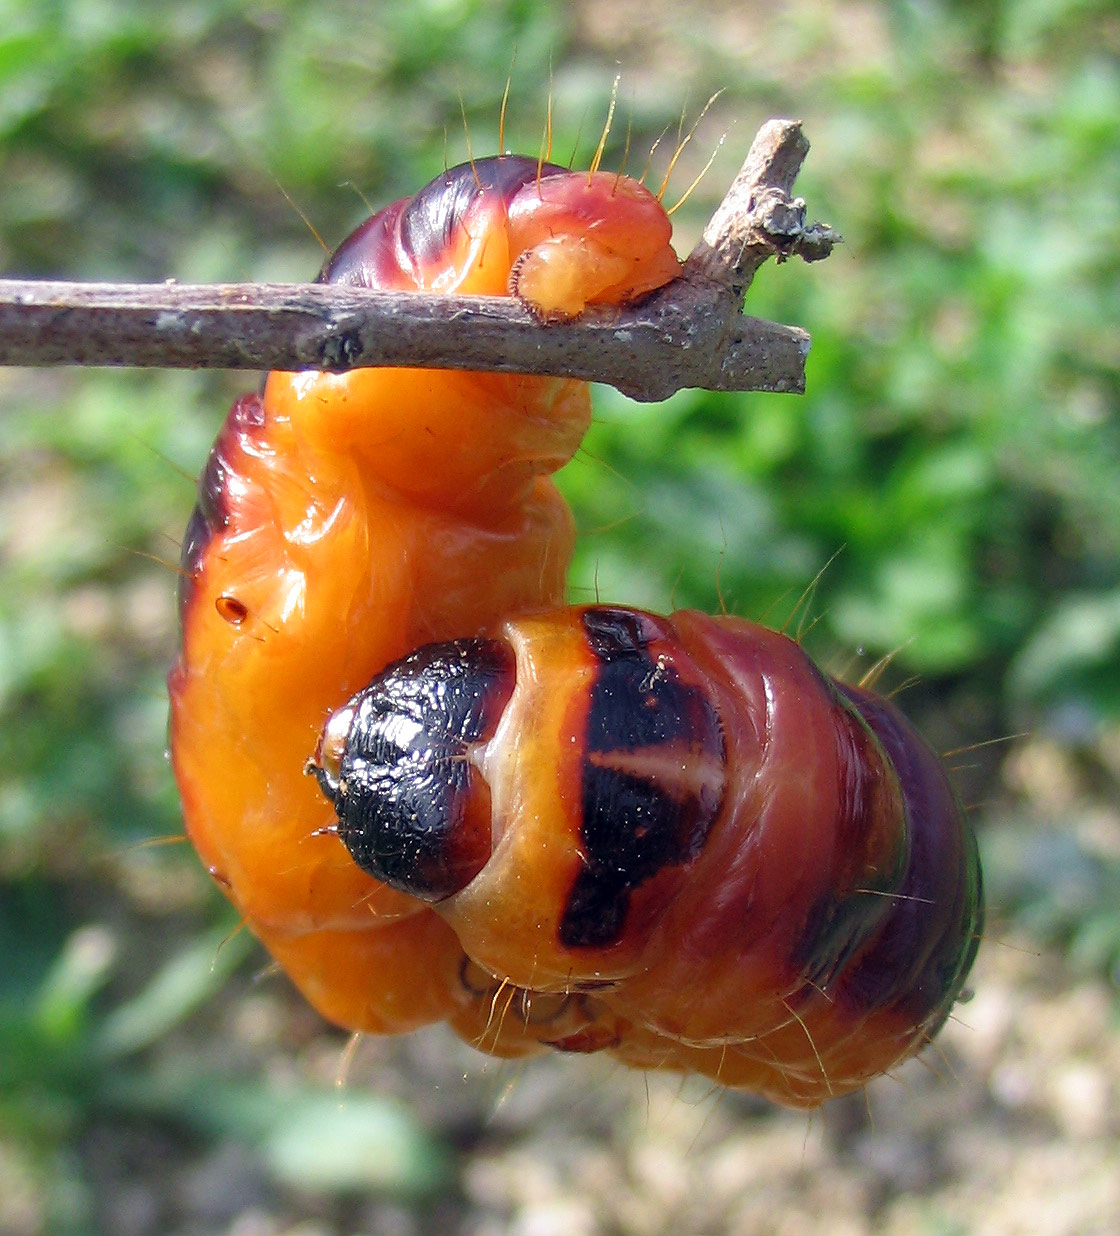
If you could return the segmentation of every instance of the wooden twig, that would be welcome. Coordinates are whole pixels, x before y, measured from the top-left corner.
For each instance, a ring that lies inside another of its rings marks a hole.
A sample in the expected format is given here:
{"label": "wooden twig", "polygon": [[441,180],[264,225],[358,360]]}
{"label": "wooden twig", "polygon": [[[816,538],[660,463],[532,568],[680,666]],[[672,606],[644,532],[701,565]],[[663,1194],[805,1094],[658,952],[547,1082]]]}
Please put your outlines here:
{"label": "wooden twig", "polygon": [[381,292],[314,284],[141,285],[0,280],[0,365],[89,365],[175,368],[316,369],[339,371],[361,366],[398,365],[564,375],[609,383],[637,399],[659,400],[684,387],[802,392],[809,337],[803,330],[742,315],[742,295],[760,264],[772,255],[780,261],[795,254],[811,261],[826,256],[839,237],[824,225],[806,226],[804,203],[789,194],[808,147],[798,122],[774,119],[762,127],[738,176],[684,266],[683,275],[638,306],[623,310],[590,310],[574,322],[541,326],[512,299]]}

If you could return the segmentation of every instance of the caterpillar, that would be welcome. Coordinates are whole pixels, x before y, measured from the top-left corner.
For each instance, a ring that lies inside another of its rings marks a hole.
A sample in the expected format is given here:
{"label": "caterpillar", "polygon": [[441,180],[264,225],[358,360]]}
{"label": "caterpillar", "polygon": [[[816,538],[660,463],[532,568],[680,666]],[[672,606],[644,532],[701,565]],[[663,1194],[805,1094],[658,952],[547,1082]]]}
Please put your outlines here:
{"label": "caterpillar", "polygon": [[[297,987],[327,1019],[354,1030],[389,1035],[444,1020],[465,1040],[496,1056],[606,1051],[634,1067],[691,1070],[794,1106],[811,1106],[863,1084],[921,1047],[949,1013],[975,952],[982,914],[977,849],[938,761],[888,701],[825,677],[792,640],[735,619],[563,605],[574,524],[550,476],[574,453],[590,421],[589,389],[573,379],[401,369],[268,374],[260,393],[236,400],[206,464],[183,546],[180,655],[169,676],[171,753],[189,835],[210,873]],[[321,280],[374,288],[513,295],[545,322],[638,300],[679,274],[669,219],[655,195],[624,175],[572,172],[535,159],[505,155],[458,166],[367,220],[326,260]]]}

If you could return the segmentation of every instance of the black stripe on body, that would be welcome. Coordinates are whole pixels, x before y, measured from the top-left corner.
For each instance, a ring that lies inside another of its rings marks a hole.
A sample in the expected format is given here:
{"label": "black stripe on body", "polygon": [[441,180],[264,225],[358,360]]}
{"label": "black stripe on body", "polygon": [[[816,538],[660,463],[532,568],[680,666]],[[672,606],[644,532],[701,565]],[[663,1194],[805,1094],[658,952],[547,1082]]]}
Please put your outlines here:
{"label": "black stripe on body", "polygon": [[722,803],[725,744],[719,718],[701,688],[682,682],[664,643],[664,628],[642,613],[599,606],[584,612],[583,625],[589,646],[598,661],[598,674],[591,690],[582,789],[581,841],[585,864],[573,884],[560,924],[560,940],[567,947],[607,947],[623,936],[633,890],[663,870],[690,862],[700,851]]}

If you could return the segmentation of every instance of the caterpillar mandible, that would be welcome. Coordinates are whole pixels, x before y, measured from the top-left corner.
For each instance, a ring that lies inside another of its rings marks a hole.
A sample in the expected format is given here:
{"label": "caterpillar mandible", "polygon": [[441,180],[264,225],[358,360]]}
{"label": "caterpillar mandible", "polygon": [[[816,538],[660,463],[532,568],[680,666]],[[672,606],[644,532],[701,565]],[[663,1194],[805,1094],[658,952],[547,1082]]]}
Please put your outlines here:
{"label": "caterpillar mandible", "polygon": [[[550,475],[575,452],[591,416],[586,384],[563,378],[385,369],[269,375],[261,393],[236,401],[208,460],[183,548],[182,652],[169,678],[172,755],[189,835],[213,876],[303,993],[328,1019],[355,1030],[393,1034],[445,1019],[464,1039],[495,1055],[606,1050],[631,1065],[692,1070],[807,1107],[856,1087],[919,1048],[947,1015],[974,955],[981,914],[977,850],[939,764],[889,703],[825,678],[792,641],[736,620],[562,606],[574,528]],[[363,223],[327,260],[321,279],[367,287],[514,294],[543,321],[637,300],[680,273],[659,199],[632,179],[505,155],[457,167]]]}

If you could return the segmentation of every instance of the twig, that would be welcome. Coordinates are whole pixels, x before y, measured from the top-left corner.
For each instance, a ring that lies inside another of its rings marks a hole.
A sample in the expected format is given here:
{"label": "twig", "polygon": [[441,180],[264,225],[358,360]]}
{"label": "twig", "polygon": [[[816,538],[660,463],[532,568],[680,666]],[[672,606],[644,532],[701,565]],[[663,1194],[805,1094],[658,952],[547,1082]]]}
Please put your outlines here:
{"label": "twig", "polygon": [[316,369],[341,370],[362,366],[399,365],[564,375],[609,383],[636,398],[657,401],[684,387],[802,392],[809,337],[803,330],[741,315],[742,295],[762,261],[797,254],[810,261],[826,256],[839,237],[822,225],[805,226],[805,204],[789,194],[808,147],[797,121],[773,120],[762,127],[737,178],[685,264],[683,276],[630,310],[591,310],[572,323],[540,325],[511,298],[375,292],[326,284],[134,285],[0,280],[0,365],[99,365],[174,368]]}

